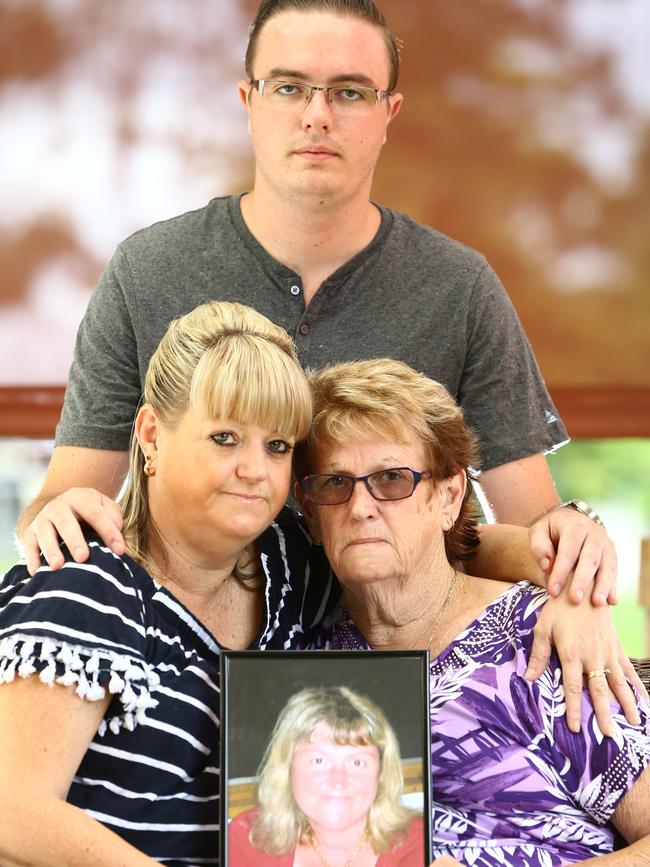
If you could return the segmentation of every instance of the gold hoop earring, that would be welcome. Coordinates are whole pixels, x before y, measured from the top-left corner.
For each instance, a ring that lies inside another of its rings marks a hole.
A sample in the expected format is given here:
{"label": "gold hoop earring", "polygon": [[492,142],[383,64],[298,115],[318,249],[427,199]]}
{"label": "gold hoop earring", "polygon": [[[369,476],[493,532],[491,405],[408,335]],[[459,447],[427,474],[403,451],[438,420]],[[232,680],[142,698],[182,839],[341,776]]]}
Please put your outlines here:
{"label": "gold hoop earring", "polygon": [[152,464],[152,459],[153,461],[152,455],[149,454],[145,456],[145,464],[143,470],[145,475],[149,477],[155,476],[156,472],[156,468]]}

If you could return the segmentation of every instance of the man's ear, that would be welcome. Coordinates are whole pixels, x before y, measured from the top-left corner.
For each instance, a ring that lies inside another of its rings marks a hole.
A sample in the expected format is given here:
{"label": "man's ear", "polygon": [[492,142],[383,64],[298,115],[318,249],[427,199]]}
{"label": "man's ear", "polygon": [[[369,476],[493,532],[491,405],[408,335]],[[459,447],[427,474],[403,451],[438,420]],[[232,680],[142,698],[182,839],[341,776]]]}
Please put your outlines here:
{"label": "man's ear", "polygon": [[318,515],[312,504],[305,496],[303,491],[298,482],[295,482],[293,489],[294,496],[298,503],[301,511],[304,516],[313,540],[318,544],[322,544],[322,536],[318,519]]}
{"label": "man's ear", "polygon": [[395,118],[401,109],[403,102],[404,98],[401,93],[393,93],[391,97],[389,97],[390,101],[389,118],[389,124]]}
{"label": "man's ear", "polygon": [[238,82],[238,92],[240,100],[246,107],[248,115],[247,126],[249,134],[251,133],[250,103],[250,97],[252,90],[251,83],[243,79]]}
{"label": "man's ear", "polygon": [[400,111],[403,101],[403,95],[400,93],[394,93],[392,96],[388,97],[389,103],[388,115],[385,134],[384,135],[383,144],[385,144],[387,140],[388,127]]}
{"label": "man's ear", "polygon": [[237,86],[239,97],[242,102],[247,108],[249,104],[249,97],[251,89],[251,83],[245,80],[246,79],[242,79],[238,82]]}

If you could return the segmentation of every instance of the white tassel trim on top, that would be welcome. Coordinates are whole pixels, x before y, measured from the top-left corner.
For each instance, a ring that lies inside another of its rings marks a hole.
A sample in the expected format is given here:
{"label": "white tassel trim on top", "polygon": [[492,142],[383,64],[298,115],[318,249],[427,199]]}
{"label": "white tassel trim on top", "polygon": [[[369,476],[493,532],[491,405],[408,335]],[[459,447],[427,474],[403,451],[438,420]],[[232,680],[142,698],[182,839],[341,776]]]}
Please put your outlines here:
{"label": "white tassel trim on top", "polygon": [[160,682],[158,674],[146,663],[128,656],[84,648],[48,638],[33,638],[22,634],[0,640],[0,684],[13,682],[16,675],[25,678],[37,673],[42,683],[52,686],[55,682],[65,686],[76,686],[75,693],[83,699],[91,701],[101,700],[106,696],[106,686],[109,694],[118,696],[123,708],[123,714],[103,719],[98,730],[98,735],[103,736],[108,728],[116,735],[122,727],[132,732],[136,725],[146,722],[146,710],[157,706],[159,701],[151,696]]}

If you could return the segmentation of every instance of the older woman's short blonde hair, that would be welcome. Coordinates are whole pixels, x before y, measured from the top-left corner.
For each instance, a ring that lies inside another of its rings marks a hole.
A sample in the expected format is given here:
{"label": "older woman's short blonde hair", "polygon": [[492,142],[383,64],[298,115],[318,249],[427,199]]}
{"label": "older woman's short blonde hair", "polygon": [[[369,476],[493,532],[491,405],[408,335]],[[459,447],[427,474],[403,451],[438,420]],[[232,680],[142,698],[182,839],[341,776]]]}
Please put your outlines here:
{"label": "older woman's short blonde hair", "polygon": [[257,794],[259,810],[250,833],[251,845],[274,855],[286,855],[294,851],[299,842],[310,830],[308,819],[299,809],[292,794],[291,771],[295,749],[301,743],[307,742],[319,723],[325,723],[334,741],[339,744],[376,745],[380,759],[379,791],[368,815],[368,837],[376,853],[386,852],[405,837],[413,813],[402,804],[403,777],[399,745],[393,730],[383,713],[372,701],[345,686],[305,688],[291,697],[280,714],[261,765]]}
{"label": "older woman's short blonde hair", "polygon": [[[173,429],[190,407],[199,407],[210,416],[265,427],[293,440],[300,440],[307,435],[311,418],[311,399],[306,377],[297,360],[294,343],[284,330],[256,311],[241,304],[228,302],[210,302],[171,322],[149,363],[143,390],[143,402],[151,407],[160,421]],[[124,520],[124,534],[135,557],[145,560],[151,531],[143,453],[134,435],[131,443],[129,476],[121,504]]]}
{"label": "older woman's short blonde hair", "polygon": [[[426,467],[413,467],[418,470],[427,469],[432,471],[434,484],[478,464],[477,440],[465,423],[461,410],[443,385],[417,372],[401,361],[383,358],[337,364],[309,374],[314,414],[309,435],[296,451],[295,468],[298,479],[315,470],[319,454],[327,448],[346,444],[352,438],[365,437],[423,446]],[[470,559],[478,543],[476,512],[472,489],[469,485],[455,525],[445,535],[446,554],[451,561]]]}

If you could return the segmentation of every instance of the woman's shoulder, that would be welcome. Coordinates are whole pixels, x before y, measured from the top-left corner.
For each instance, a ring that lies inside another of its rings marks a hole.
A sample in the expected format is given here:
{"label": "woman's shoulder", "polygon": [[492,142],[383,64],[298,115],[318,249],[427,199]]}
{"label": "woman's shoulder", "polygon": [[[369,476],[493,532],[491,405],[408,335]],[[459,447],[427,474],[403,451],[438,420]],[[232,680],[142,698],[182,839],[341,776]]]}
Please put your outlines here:
{"label": "woman's shoulder", "polygon": [[240,813],[228,822],[228,834],[230,840],[239,839],[244,836],[247,837],[254,823],[259,808],[253,807]]}
{"label": "woman's shoulder", "polygon": [[538,587],[525,580],[512,584],[500,581],[493,581],[486,579],[481,579],[483,583],[487,582],[490,586],[484,609],[472,626],[476,624],[490,625],[499,630],[508,628],[518,630],[524,629],[529,630],[533,628],[541,610],[548,598],[545,588]]}
{"label": "woman's shoulder", "polygon": [[270,855],[252,846],[249,840],[249,834],[258,813],[258,807],[253,807],[236,816],[228,825],[228,861],[231,867],[276,867],[290,867],[293,861],[293,854],[282,856]]}
{"label": "woman's shoulder", "polygon": [[451,670],[464,669],[467,664],[473,670],[480,665],[495,666],[517,659],[523,664],[539,613],[547,597],[546,592],[525,581],[507,586],[494,596],[471,621],[445,648],[432,662],[432,671],[445,676]]}
{"label": "woman's shoulder", "polygon": [[146,595],[152,582],[150,576],[128,557],[118,557],[95,537],[88,535],[89,556],[84,563],[76,563],[65,549],[65,563],[58,569],[50,569],[45,563],[31,576],[23,563],[9,571],[0,587],[0,619],[1,655],[10,660],[19,646],[45,642],[47,648],[55,647],[64,655],[59,661],[65,665],[68,656],[78,651],[90,655],[96,652],[114,656],[141,654],[146,644],[147,608]]}
{"label": "woman's shoulder", "polygon": [[89,554],[84,562],[76,563],[66,546],[61,546],[65,561],[60,568],[51,569],[44,560],[34,575],[30,575],[24,562],[19,562],[6,573],[0,584],[0,609],[18,594],[24,600],[28,598],[39,598],[52,601],[63,594],[71,592],[100,601],[103,597],[127,600],[136,598],[154,587],[151,576],[129,557],[116,555],[95,536],[89,533],[86,537]]}
{"label": "woman's shoulder", "polygon": [[533,630],[541,609],[548,598],[547,590],[536,586],[525,580],[512,584],[484,579],[479,579],[483,586],[489,585],[486,590],[482,610],[460,635],[459,640],[477,631],[484,633],[491,631],[512,636],[522,632]]}
{"label": "woman's shoulder", "polygon": [[117,557],[94,537],[88,536],[89,556],[84,563],[76,564],[66,550],[64,565],[56,571],[42,565],[32,577],[20,563],[10,571],[0,589],[0,684],[12,681],[16,676],[27,677],[37,675],[43,683],[73,686],[80,697],[92,700],[103,698],[108,690],[116,698],[118,713],[112,713],[109,723],[115,732],[124,724],[129,728],[143,720],[147,709],[158,704],[152,693],[160,680],[147,658],[147,627],[143,589],[150,577],[126,557]]}
{"label": "woman's shoulder", "polygon": [[389,852],[379,857],[376,867],[410,867],[410,865],[423,863],[425,851],[424,846],[425,841],[424,834],[424,822],[422,816],[414,816],[410,822],[405,837],[397,846],[393,846]]}
{"label": "woman's shoulder", "polygon": [[100,538],[93,533],[89,532],[84,534],[89,553],[85,561],[79,563],[75,561],[67,546],[61,545],[64,562],[60,568],[54,569],[50,568],[43,557],[40,566],[34,575],[30,576],[24,561],[20,561],[8,570],[0,583],[0,588],[4,589],[14,586],[24,586],[32,582],[38,584],[55,579],[61,583],[78,581],[84,576],[94,575],[112,578],[143,590],[153,584],[151,576],[128,555],[117,555],[111,549],[104,545]]}

